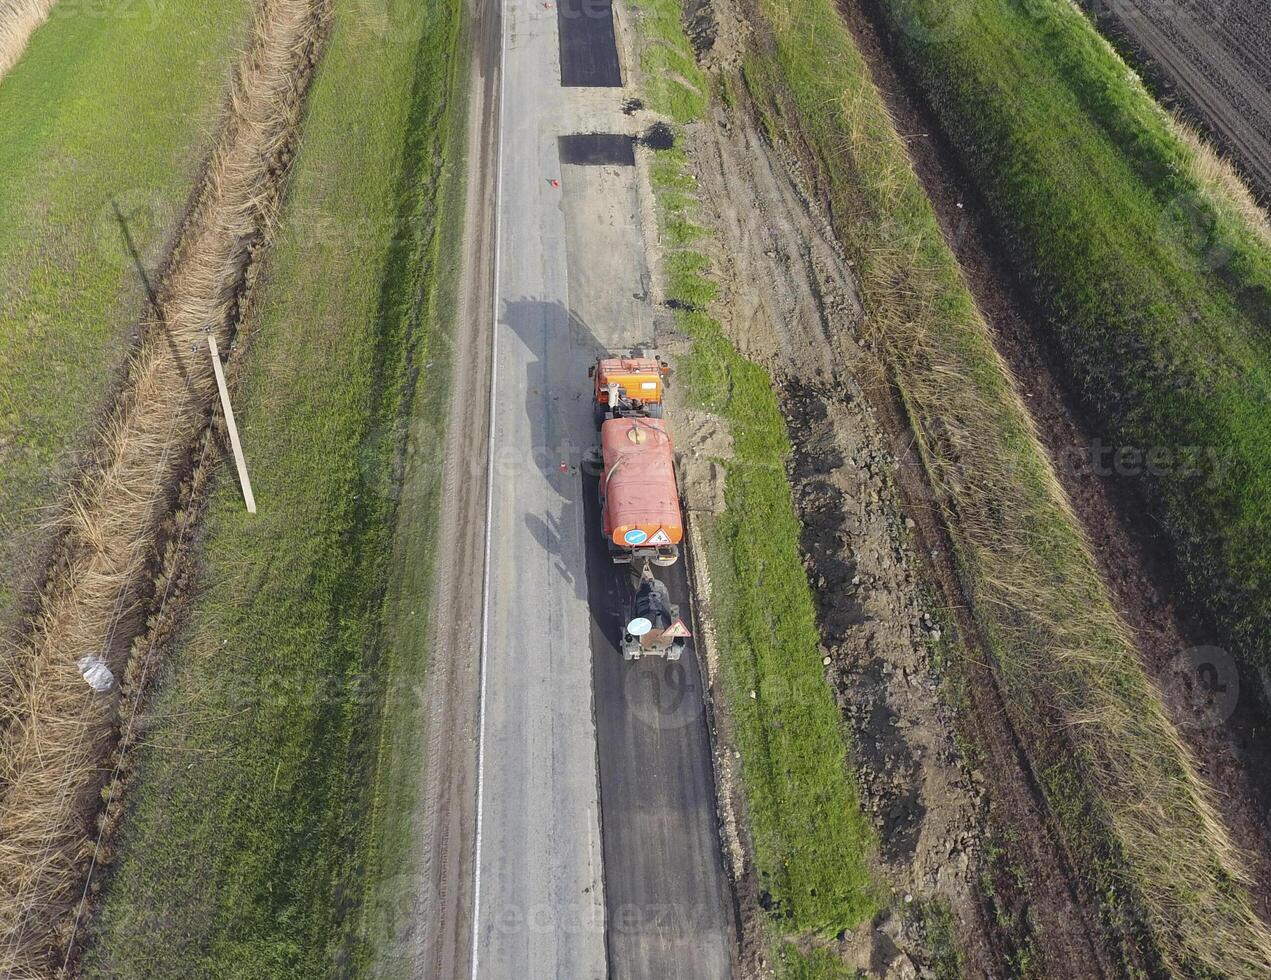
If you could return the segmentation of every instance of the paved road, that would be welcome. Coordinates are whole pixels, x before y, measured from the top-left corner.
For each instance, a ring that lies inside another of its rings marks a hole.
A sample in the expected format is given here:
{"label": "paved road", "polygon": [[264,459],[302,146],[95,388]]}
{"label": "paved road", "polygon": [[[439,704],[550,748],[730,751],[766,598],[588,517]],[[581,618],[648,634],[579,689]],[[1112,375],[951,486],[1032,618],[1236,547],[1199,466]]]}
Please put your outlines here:
{"label": "paved road", "polygon": [[614,24],[610,8],[610,0],[559,0],[557,5],[558,17],[558,34],[561,52],[560,81],[565,86],[618,87],[622,86],[622,71],[616,43]]}
{"label": "paved road", "polygon": [[[623,663],[615,642],[631,586],[627,572],[616,572],[603,540],[595,535],[588,541],[588,578],[594,613],[592,638],[594,687],[601,723],[598,730],[606,885],[607,929],[611,975],[616,978],[676,978],[703,980],[730,976],[734,938],[729,887],[721,864],[702,677],[692,642],[679,663],[650,659],[634,664]],[[658,572],[692,629],[687,578],[684,562]],[[595,479],[588,479],[586,502],[589,521],[600,521]]]}
{"label": "paved road", "polygon": [[[673,669],[652,662],[627,673],[613,645],[612,593],[626,582],[594,553],[596,516],[577,464],[594,439],[587,369],[599,350],[651,345],[654,327],[635,168],[617,165],[561,165],[558,138],[568,134],[630,130],[619,88],[562,88],[558,12],[541,3],[505,5],[493,400],[491,508],[483,670],[474,931],[476,977],[719,977],[729,975],[733,908],[720,858],[707,734],[695,661]],[[567,55],[603,63],[607,55],[566,46]],[[671,584],[686,598],[682,569]]]}
{"label": "paved road", "polygon": [[583,508],[577,479],[559,471],[558,453],[578,455],[591,426],[586,401],[569,396],[586,376],[586,355],[571,344],[564,225],[555,139],[563,107],[557,64],[557,14],[539,4],[505,4],[495,368],[491,534],[489,550],[478,844],[477,975],[483,977],[600,977],[606,975],[600,819],[589,651],[590,626],[583,572]]}

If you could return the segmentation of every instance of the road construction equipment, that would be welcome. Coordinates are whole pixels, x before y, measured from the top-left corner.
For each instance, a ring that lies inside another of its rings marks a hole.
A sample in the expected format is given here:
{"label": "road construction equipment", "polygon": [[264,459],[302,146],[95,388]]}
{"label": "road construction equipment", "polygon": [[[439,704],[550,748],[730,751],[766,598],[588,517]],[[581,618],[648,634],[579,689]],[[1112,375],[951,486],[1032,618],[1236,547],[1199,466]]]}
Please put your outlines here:
{"label": "road construction equipment", "polygon": [[680,659],[690,632],[679,617],[679,608],[671,603],[668,586],[654,578],[649,562],[645,562],[630,605],[621,643],[624,661],[632,661],[647,656],[660,656],[671,662]]}
{"label": "road construction equipment", "polygon": [[589,371],[589,375],[594,381],[594,412],[597,428],[610,419],[634,416],[661,418],[663,413],[663,395],[669,364],[656,358],[642,356],[600,358]]}
{"label": "road construction equipment", "polygon": [[646,560],[665,566],[676,563],[683,534],[683,525],[674,466],[672,443],[664,422],[655,418],[628,416],[605,421],[601,428],[601,472],[599,487],[603,529],[614,561],[619,563]]}

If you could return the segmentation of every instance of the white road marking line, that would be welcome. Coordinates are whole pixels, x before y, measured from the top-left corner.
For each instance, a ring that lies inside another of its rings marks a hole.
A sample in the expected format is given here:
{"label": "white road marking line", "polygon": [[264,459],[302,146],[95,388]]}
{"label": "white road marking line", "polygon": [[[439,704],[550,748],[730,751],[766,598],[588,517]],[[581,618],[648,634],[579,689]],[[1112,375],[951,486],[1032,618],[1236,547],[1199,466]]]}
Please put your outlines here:
{"label": "white road marking line", "polygon": [[496,419],[497,370],[500,289],[502,174],[507,45],[506,40],[507,11],[506,0],[500,0],[499,42],[500,46],[500,70],[495,169],[496,190],[495,197],[494,262],[488,444],[487,451],[487,497],[484,548],[482,630],[480,657],[476,821],[474,855],[474,891],[472,921],[471,979],[477,980],[479,968],[479,944],[481,903],[481,861],[483,820],[485,713],[489,626],[489,609]]}

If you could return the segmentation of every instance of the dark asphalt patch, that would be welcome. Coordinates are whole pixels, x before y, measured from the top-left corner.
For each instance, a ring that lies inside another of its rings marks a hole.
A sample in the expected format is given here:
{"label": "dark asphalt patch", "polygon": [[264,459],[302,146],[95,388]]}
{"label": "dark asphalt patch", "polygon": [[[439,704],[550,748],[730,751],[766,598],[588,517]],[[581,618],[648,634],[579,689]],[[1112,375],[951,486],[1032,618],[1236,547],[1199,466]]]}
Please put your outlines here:
{"label": "dark asphalt patch", "polygon": [[611,4],[611,0],[561,0],[557,3],[561,69],[561,85],[565,87],[622,87],[622,80]]}
{"label": "dark asphalt patch", "polygon": [[675,132],[668,124],[659,121],[648,128],[640,138],[641,144],[655,151],[669,150],[675,146]]}
{"label": "dark asphalt patch", "polygon": [[561,163],[586,166],[634,166],[634,138],[618,134],[580,134],[559,137],[558,144]]}
{"label": "dark asphalt patch", "polygon": [[[608,958],[611,965],[622,964],[622,975],[637,977],[689,977],[718,980],[728,977],[737,927],[719,839],[712,756],[703,679],[692,638],[677,663],[651,657],[625,663],[618,645],[633,584],[630,566],[613,563],[602,530],[597,477],[582,475],[585,517],[587,586],[592,618],[591,649],[596,721]],[[676,565],[656,570],[690,629],[696,630],[690,600],[685,551]]]}

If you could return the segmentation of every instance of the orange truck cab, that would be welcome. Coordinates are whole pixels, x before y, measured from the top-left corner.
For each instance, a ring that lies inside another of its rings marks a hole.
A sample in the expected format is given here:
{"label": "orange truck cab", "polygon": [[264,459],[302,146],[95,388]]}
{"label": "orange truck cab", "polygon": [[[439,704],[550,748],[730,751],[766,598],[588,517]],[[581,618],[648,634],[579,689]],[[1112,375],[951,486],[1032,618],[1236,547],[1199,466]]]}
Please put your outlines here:
{"label": "orange truck cab", "polygon": [[669,366],[655,357],[601,357],[588,373],[594,379],[594,406],[597,426],[608,419],[631,415],[661,418],[666,374]]}
{"label": "orange truck cab", "polygon": [[683,534],[683,525],[674,466],[672,442],[662,419],[632,416],[606,420],[601,427],[601,452],[603,468],[599,488],[603,530],[614,562],[623,563],[646,559],[663,566],[675,564]]}

